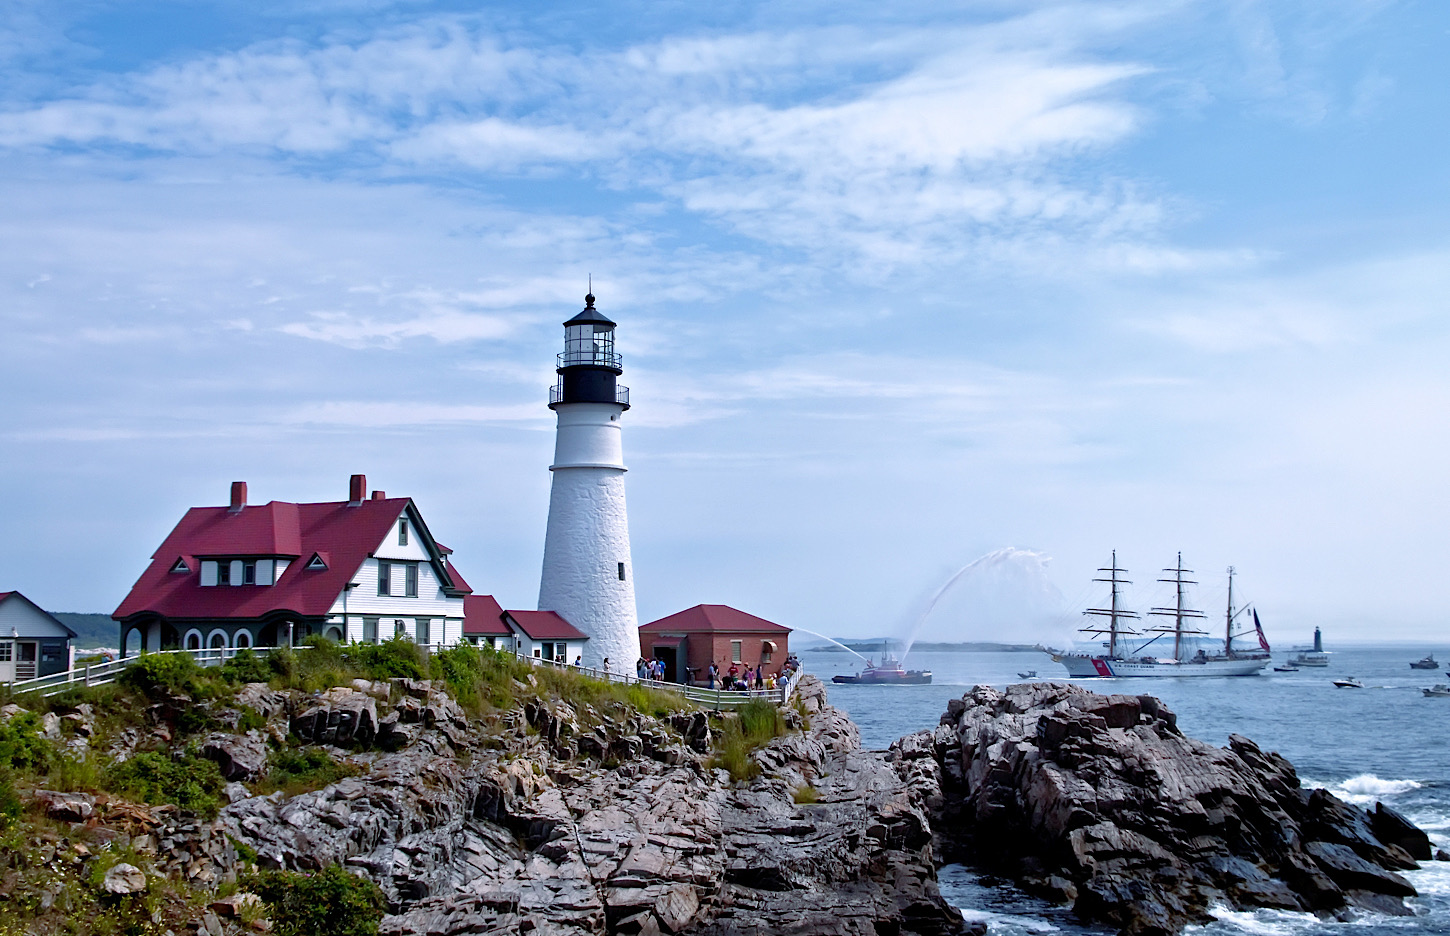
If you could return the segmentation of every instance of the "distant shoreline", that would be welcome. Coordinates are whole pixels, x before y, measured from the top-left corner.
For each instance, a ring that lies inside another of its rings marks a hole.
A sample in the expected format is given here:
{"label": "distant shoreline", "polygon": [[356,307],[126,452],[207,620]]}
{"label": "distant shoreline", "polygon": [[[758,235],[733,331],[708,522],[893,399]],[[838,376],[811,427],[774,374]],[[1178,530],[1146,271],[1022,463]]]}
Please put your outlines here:
{"label": "distant shoreline", "polygon": [[[1038,652],[1035,645],[975,641],[963,642],[932,642],[918,641],[911,645],[912,651],[925,652]],[[833,644],[811,645],[797,648],[802,651],[838,653],[847,652],[846,648],[859,652],[881,652],[884,640],[847,640],[841,641],[845,648]],[[899,649],[902,641],[890,640],[893,649]]]}

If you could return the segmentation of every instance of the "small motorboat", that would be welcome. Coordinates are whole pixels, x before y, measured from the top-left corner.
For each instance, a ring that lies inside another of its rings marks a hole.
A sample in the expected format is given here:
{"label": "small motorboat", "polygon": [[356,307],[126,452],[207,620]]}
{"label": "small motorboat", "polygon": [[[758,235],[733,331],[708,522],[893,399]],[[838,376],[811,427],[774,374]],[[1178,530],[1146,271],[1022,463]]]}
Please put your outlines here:
{"label": "small motorboat", "polygon": [[1426,697],[1450,697],[1450,684],[1442,684],[1422,689],[1423,693]]}
{"label": "small motorboat", "polygon": [[1439,663],[1433,658],[1433,654],[1430,654],[1425,657],[1409,664],[1410,668],[1420,670],[1435,670],[1439,668]]}
{"label": "small motorboat", "polygon": [[1365,687],[1362,682],[1354,677],[1351,676],[1333,680],[1333,685],[1339,688],[1352,688],[1361,689]]}
{"label": "small motorboat", "polygon": [[1299,672],[1300,668],[1294,662],[1290,661],[1285,664],[1285,665],[1272,667],[1275,672]]}
{"label": "small motorboat", "polygon": [[1031,670],[1024,672],[1018,672],[1018,677],[1022,679],[1032,679],[1037,677],[1037,671],[1033,670]]}

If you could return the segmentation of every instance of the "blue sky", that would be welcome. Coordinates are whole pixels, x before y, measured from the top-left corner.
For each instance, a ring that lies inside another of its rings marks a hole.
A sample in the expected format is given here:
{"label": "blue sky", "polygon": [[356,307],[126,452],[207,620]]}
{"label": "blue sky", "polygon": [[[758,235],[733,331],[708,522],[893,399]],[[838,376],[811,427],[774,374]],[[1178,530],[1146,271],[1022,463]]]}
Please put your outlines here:
{"label": "blue sky", "polygon": [[187,506],[224,503],[229,481],[247,479],[254,501],[341,499],[350,472],[415,501],[475,587],[519,608],[536,601],[553,434],[545,397],[563,320],[579,309],[589,274],[602,309],[616,319],[632,400],[625,445],[641,621],[705,600],[833,634],[874,634],[908,625],[945,579],[978,556],[1011,546],[1015,573],[965,587],[921,628],[933,639],[1036,639],[1054,631],[1040,596],[1056,588],[1070,613],[1112,548],[1145,585],[1182,550],[1214,608],[1230,562],[1278,643],[1302,642],[1317,623],[1341,638],[1442,636],[1449,528],[1450,296],[1450,8],[1432,2],[814,3],[733,4],[126,3],[9,1],[0,13],[0,446],[5,512],[0,581],[54,610],[111,611]]}

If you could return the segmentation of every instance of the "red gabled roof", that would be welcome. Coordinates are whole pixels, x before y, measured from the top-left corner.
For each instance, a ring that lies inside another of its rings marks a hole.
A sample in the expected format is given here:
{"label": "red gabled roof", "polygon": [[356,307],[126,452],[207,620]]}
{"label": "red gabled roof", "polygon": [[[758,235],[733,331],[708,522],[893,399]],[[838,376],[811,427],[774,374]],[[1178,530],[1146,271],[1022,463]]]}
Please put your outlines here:
{"label": "red gabled roof", "polygon": [[504,612],[500,604],[490,595],[470,595],[464,599],[464,608],[465,618],[462,632],[466,636],[508,636],[512,633],[502,619]]}
{"label": "red gabled roof", "polygon": [[581,632],[555,611],[506,611],[506,615],[529,637],[536,640],[581,640],[588,639],[587,635]]}
{"label": "red gabled roof", "polygon": [[[273,611],[287,611],[302,615],[325,615],[371,551],[375,550],[411,501],[407,497],[361,501],[300,504],[277,502],[233,512],[227,507],[190,508],[152,557],[152,562],[111,617],[120,620],[141,612],[152,612],[171,618],[260,618]],[[277,583],[271,586],[200,586],[200,556],[269,556],[290,557],[291,563]],[[311,570],[304,568],[315,552],[325,557],[327,569]],[[178,557],[187,558],[188,573],[170,572]],[[453,578],[457,591],[468,590],[460,578]]]}
{"label": "red gabled roof", "polygon": [[702,604],[640,626],[640,630],[649,632],[672,631],[707,632],[789,633],[791,629],[725,605],[710,605]]}

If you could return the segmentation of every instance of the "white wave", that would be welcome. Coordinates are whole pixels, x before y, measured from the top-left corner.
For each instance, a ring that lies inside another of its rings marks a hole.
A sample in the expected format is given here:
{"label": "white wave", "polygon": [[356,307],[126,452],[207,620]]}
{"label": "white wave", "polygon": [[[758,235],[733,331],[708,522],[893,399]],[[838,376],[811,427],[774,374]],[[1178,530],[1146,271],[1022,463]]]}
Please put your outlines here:
{"label": "white wave", "polygon": [[983,922],[988,925],[990,934],[1002,932],[1015,933],[1045,934],[1062,932],[1059,927],[1048,921],[1031,917],[958,907],[967,922]]}
{"label": "white wave", "polygon": [[1215,905],[1208,908],[1208,913],[1216,922],[1205,925],[1190,925],[1185,928],[1184,933],[1202,933],[1206,936],[1228,933],[1245,933],[1254,936],[1289,936],[1318,926],[1323,922],[1312,913],[1272,910],[1238,911],[1222,905]]}
{"label": "white wave", "polygon": [[1415,790],[1424,786],[1421,782],[1408,779],[1384,779],[1369,773],[1359,775],[1337,783],[1319,781],[1306,778],[1301,780],[1302,786],[1308,789],[1324,788],[1340,799],[1364,807],[1372,806],[1374,802]]}

